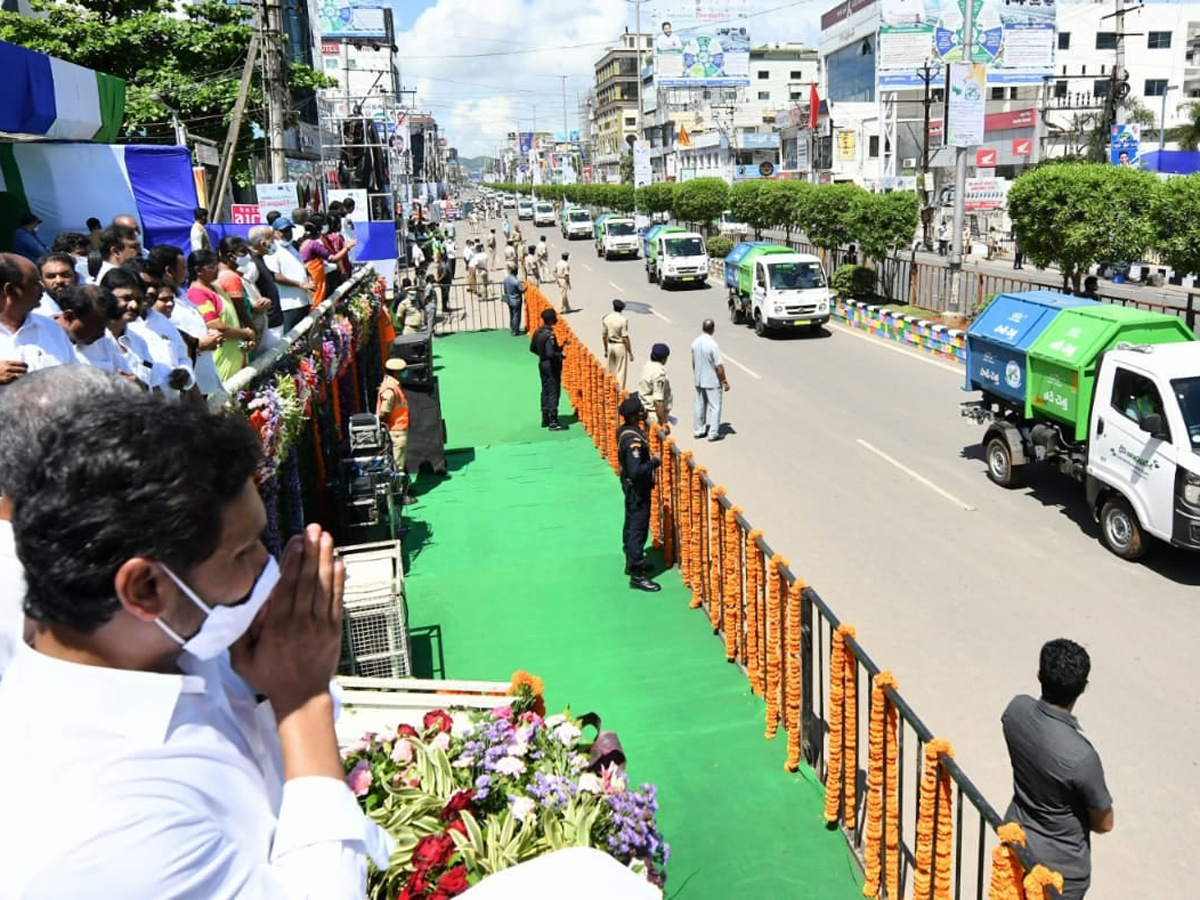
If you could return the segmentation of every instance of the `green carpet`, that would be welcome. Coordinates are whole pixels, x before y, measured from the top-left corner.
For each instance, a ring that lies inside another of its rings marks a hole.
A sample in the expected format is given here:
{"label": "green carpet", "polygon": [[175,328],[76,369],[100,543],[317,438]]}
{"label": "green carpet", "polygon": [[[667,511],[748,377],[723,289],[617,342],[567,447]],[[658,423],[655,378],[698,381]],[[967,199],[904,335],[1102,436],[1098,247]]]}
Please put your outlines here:
{"label": "green carpet", "polygon": [[418,675],[507,680],[517,668],[545,679],[548,707],[601,712],[605,727],[618,731],[629,760],[630,779],[659,785],[661,829],[673,848],[666,896],[689,898],[852,898],[861,896],[857,871],[840,834],[827,831],[821,818],[822,793],[811,772],[784,773],[785,735],[763,740],[763,703],[751,694],[742,671],[724,661],[722,645],[699,610],[688,610],[688,594],[674,571],[659,576],[664,590],[651,596],[628,589],[620,546],[621,496],[617,482],[579,425],[560,435],[538,429],[536,365],[523,340],[497,332],[437,339],[442,399],[451,445],[475,448],[451,455],[448,477],[419,479],[407,549],[407,591]]}

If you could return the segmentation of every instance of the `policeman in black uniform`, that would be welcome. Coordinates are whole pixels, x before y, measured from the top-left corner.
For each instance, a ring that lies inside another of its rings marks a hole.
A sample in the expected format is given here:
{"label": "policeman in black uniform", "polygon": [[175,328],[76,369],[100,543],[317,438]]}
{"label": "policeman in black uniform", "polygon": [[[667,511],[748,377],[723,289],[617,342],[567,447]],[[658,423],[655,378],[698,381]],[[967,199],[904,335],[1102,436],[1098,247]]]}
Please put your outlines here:
{"label": "policeman in black uniform", "polygon": [[646,411],[639,395],[635,392],[622,401],[618,411],[624,422],[617,431],[618,456],[621,481],[625,497],[625,510],[623,530],[623,544],[626,560],[626,572],[630,577],[629,587],[648,592],[658,592],[662,587],[645,575],[646,563],[644,550],[649,531],[651,508],[651,494],[660,458],[650,455],[648,438],[644,430]]}
{"label": "policeman in black uniform", "polygon": [[563,361],[563,350],[558,341],[553,329],[558,320],[556,312],[550,308],[542,312],[543,325],[535,332],[530,345],[530,350],[538,357],[539,373],[541,381],[541,401],[542,427],[555,431],[567,430],[567,426],[559,422],[558,409],[561,387],[561,376]]}

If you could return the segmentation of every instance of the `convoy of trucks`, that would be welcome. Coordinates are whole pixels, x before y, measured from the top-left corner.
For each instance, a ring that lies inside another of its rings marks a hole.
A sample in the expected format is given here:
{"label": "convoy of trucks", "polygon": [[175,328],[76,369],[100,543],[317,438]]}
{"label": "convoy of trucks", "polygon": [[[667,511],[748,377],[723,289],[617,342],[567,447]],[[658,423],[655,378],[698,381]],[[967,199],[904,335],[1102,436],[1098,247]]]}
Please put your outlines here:
{"label": "convoy of trucks", "polygon": [[982,442],[989,479],[1006,488],[1018,486],[1023,467],[1041,461],[1085,485],[1088,508],[1099,525],[1102,542],[1116,555],[1129,561],[1141,558],[1155,538],[1182,548],[1200,549],[1200,345],[1187,325],[1177,317],[1041,291],[997,295],[967,331],[966,390],[982,392],[982,399],[963,403],[962,415],[987,426]]}
{"label": "convoy of trucks", "polygon": [[752,325],[759,336],[766,336],[771,330],[801,328],[816,332],[829,320],[832,300],[821,262],[817,257],[798,253],[790,248],[765,242],[743,242],[736,245],[724,259],[724,281],[728,291],[728,304],[731,322],[738,324],[744,321]]}
{"label": "convoy of trucks", "polygon": [[658,283],[663,290],[674,284],[687,284],[706,285],[709,272],[709,262],[705,240],[702,235],[677,226],[658,225],[650,228],[643,239],[643,250],[647,279],[651,283]]}
{"label": "convoy of trucks", "polygon": [[527,198],[521,198],[517,200],[517,216],[518,220],[530,220],[534,218],[534,202]]}

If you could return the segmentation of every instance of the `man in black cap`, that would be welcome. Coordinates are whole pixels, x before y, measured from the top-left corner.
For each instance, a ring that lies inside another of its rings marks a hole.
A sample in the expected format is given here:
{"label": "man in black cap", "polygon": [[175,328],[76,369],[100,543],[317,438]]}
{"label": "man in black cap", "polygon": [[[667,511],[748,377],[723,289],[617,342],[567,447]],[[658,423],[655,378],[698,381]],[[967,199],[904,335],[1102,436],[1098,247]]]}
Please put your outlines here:
{"label": "man in black cap", "polygon": [[566,430],[567,426],[561,423],[558,418],[558,407],[561,389],[561,376],[563,360],[563,349],[559,344],[553,328],[558,320],[556,312],[550,308],[542,312],[543,325],[535,332],[530,345],[530,350],[538,357],[539,373],[541,381],[541,399],[542,427],[555,431]]}
{"label": "man in black cap", "polygon": [[670,351],[665,343],[657,343],[652,346],[650,359],[643,367],[638,385],[638,392],[646,409],[646,421],[648,426],[658,425],[662,427],[664,435],[670,435],[669,414],[673,404],[672,393],[666,366]]}
{"label": "man in black cap", "polygon": [[658,592],[662,587],[646,576],[645,544],[648,536],[651,510],[651,493],[660,459],[650,454],[648,441],[644,428],[646,409],[640,396],[635,392],[620,403],[618,411],[624,422],[617,431],[618,458],[625,503],[623,530],[623,545],[626,561],[625,573],[630,576],[629,587],[648,592]]}

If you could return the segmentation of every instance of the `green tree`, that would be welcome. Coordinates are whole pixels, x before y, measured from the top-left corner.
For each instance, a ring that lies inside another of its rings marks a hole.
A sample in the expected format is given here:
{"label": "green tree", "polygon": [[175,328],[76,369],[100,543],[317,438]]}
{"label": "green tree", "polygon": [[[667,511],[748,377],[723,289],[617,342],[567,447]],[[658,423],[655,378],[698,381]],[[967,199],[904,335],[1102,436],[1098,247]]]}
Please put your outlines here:
{"label": "green tree", "polygon": [[634,209],[635,190],[631,183],[612,186],[607,205],[616,212],[627,213],[632,213]]}
{"label": "green tree", "polygon": [[850,222],[850,215],[857,198],[866,192],[862,188],[850,183],[840,183],[825,185],[814,185],[811,190],[804,192],[798,212],[798,223],[809,240],[825,252],[849,244],[853,239],[853,232]]}
{"label": "green tree", "polygon": [[768,204],[768,193],[778,183],[757,179],[753,179],[735,184],[730,190],[729,195],[731,213],[736,221],[743,223],[753,229],[755,240],[761,239],[761,231],[778,223],[771,218],[775,210]]}
{"label": "green tree", "polygon": [[623,153],[619,160],[619,179],[622,184],[633,184],[634,168],[632,153]]}
{"label": "green tree", "polygon": [[803,215],[809,194],[819,186],[803,181],[788,180],[773,183],[776,188],[768,195],[768,201],[775,209],[772,217],[777,226],[784,228],[785,240],[790,241],[792,232],[802,228]]}
{"label": "green tree", "polygon": [[1162,183],[1151,206],[1150,217],[1155,229],[1155,245],[1165,263],[1174,269],[1177,275],[1200,273],[1200,174],[1168,179]]}
{"label": "green tree", "polygon": [[1160,191],[1160,182],[1152,173],[1101,163],[1044,165],[1022,174],[1013,184],[1008,195],[1009,213],[1027,258],[1037,266],[1057,266],[1063,273],[1063,288],[1078,290],[1082,276],[1098,260],[1127,261],[1138,259],[1153,240],[1155,231],[1150,212]]}
{"label": "green tree", "polygon": [[[152,142],[174,141],[170,110],[174,109],[191,132],[223,144],[238,89],[241,71],[252,33],[246,8],[213,0],[184,4],[178,16],[172,3],[162,0],[31,0],[32,9],[46,14],[41,19],[0,11],[0,39],[121,78],[127,83],[124,138]],[[247,111],[238,140],[237,170],[245,174],[254,148],[262,145],[251,138],[251,121],[265,122],[264,101],[257,72],[248,97]],[[289,87],[302,92],[337,83],[306,66],[292,64],[289,70]]]}
{"label": "green tree", "polygon": [[847,219],[851,233],[863,254],[875,260],[877,270],[884,273],[884,296],[893,296],[892,290],[896,267],[884,268],[879,264],[900,249],[910,246],[920,219],[920,201],[916,194],[902,191],[874,194],[863,191],[853,197]]}
{"label": "green tree", "polygon": [[700,224],[707,235],[711,230],[711,223],[728,207],[729,195],[729,186],[722,178],[706,177],[689,180],[678,185],[675,192],[674,213],[681,221]]}
{"label": "green tree", "polygon": [[1200,149],[1200,102],[1188,102],[1179,108],[1185,110],[1189,120],[1184,124],[1168,131],[1169,138],[1178,143],[1181,149],[1192,151]]}
{"label": "green tree", "polygon": [[672,210],[673,199],[676,183],[659,182],[646,185],[636,190],[636,198],[639,211],[649,214],[668,212]]}

